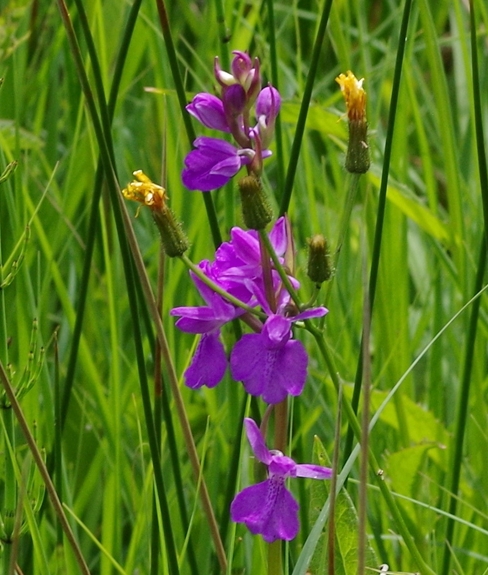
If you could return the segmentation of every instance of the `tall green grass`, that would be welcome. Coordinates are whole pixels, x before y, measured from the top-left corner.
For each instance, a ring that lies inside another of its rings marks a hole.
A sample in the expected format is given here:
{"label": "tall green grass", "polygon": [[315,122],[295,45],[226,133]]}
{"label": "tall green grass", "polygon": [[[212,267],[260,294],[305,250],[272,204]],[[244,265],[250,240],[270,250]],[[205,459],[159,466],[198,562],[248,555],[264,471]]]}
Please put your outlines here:
{"label": "tall green grass", "polygon": [[[229,504],[237,490],[253,481],[252,462],[242,431],[243,414],[263,415],[261,402],[247,402],[242,386],[227,378],[214,390],[189,391],[181,378],[197,343],[194,337],[176,330],[169,309],[199,303],[182,261],[161,258],[159,237],[148,213],[121,202],[121,191],[137,169],[162,182],[192,244],[188,255],[195,262],[213,257],[215,246],[234,225],[243,225],[234,183],[204,196],[183,188],[180,171],[198,128],[181,109],[197,91],[214,92],[213,59],[217,54],[225,70],[235,49],[259,56],[265,79],[278,86],[284,100],[272,158],[266,163],[264,181],[276,214],[286,210],[293,224],[302,300],[313,292],[306,278],[306,239],[317,232],[326,235],[333,251],[338,244],[353,178],[343,169],[347,137],[345,109],[335,76],[350,69],[365,82],[372,166],[359,182],[333,279],[318,296],[330,311],[323,324],[325,333],[298,333],[312,359],[304,394],[290,403],[290,456],[301,462],[326,461],[338,450],[338,484],[343,487],[335,502],[336,573],[357,573],[359,529],[367,530],[367,568],[388,564],[391,571],[472,574],[488,573],[488,450],[486,248],[488,206],[486,160],[488,13],[484,0],[399,3],[378,1],[266,2],[219,0],[212,2],[71,2],[63,13],[63,2],[11,0],[0,7],[0,172],[11,165],[0,184],[0,350],[3,387],[17,389],[18,407],[1,391],[0,572],[34,574],[82,573],[204,574],[221,572],[222,563],[201,496],[205,484],[230,573],[270,574],[264,541],[229,521]],[[330,562],[326,532],[330,519],[330,486],[304,481],[291,486],[300,503],[301,533],[282,552],[283,573],[324,572]],[[373,301],[368,358],[371,371],[369,460],[374,462],[366,484],[367,524],[357,522],[360,486],[357,439],[348,430],[358,424],[351,407],[360,395],[365,291]],[[183,429],[186,418],[202,468],[196,470]],[[134,231],[145,272],[138,268],[130,229]],[[173,375],[178,379],[184,414],[177,404]],[[223,335],[230,345],[237,335],[232,326]],[[167,349],[158,347],[163,328]],[[54,485],[42,474],[42,460]],[[55,492],[63,505],[52,506]]]}

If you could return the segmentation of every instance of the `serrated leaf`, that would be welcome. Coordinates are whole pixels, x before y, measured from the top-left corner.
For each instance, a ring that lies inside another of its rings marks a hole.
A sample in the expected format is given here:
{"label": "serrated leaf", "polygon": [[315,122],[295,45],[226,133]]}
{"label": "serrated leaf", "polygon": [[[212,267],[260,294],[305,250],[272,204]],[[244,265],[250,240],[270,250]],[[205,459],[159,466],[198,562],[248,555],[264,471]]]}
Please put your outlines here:
{"label": "serrated leaf", "polygon": [[[445,428],[435,417],[432,412],[428,411],[405,395],[402,395],[402,405],[406,422],[408,427],[409,441],[413,444],[427,444],[436,443],[440,445],[446,445],[449,440],[447,432]],[[399,423],[396,409],[392,401],[383,410],[380,417],[380,421],[399,431]],[[372,413],[376,412],[385,400],[389,391],[373,390],[370,397],[370,405]],[[444,452],[440,450],[430,450],[428,453],[430,459],[442,467],[445,467],[445,461]],[[350,399],[352,396],[353,387],[347,384],[344,388],[344,394]],[[374,436],[375,430],[372,431]]]}

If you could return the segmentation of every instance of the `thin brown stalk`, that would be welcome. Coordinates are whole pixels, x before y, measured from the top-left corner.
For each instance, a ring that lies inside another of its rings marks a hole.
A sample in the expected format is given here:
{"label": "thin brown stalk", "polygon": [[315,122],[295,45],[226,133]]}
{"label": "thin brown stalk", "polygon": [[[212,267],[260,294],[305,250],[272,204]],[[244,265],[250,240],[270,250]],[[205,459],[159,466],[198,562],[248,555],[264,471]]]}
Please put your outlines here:
{"label": "thin brown stalk", "polygon": [[73,533],[67,519],[55,488],[34,438],[31,432],[6,372],[2,363],[0,361],[0,378],[6,394],[25,438],[44,483],[47,492],[65,534],[72,548],[76,560],[83,575],[90,575],[90,572]]}
{"label": "thin brown stalk", "polygon": [[134,232],[126,207],[120,194],[119,198],[126,236],[141,283],[148,309],[155,326],[158,339],[161,347],[161,351],[164,363],[168,371],[168,377],[182,431],[196,481],[200,481],[200,495],[212,536],[221,570],[225,572],[227,568],[227,561],[223,544],[220,535],[216,519],[201,469],[198,454],[185,408],[184,402],[178,384],[178,379],[174,367],[168,343],[158,308]]}

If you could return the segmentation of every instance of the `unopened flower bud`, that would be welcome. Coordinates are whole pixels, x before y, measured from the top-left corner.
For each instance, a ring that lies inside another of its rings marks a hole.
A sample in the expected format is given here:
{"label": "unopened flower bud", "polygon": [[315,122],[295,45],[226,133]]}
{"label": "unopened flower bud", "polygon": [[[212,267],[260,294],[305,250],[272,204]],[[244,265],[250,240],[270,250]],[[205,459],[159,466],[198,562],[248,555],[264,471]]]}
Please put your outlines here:
{"label": "unopened flower bud", "polygon": [[158,228],[165,253],[170,257],[181,256],[188,248],[188,241],[179,223],[171,210],[167,205],[166,201],[168,197],[164,188],[154,183],[140,170],[132,172],[137,181],[131,182],[122,192],[125,198],[138,202],[150,208],[154,220]]}
{"label": "unopened flower bud", "polygon": [[273,219],[272,210],[269,202],[263,190],[259,179],[252,175],[250,175],[241,179],[238,183],[241,195],[243,219],[247,227],[251,229],[258,230],[264,229],[268,223]]}
{"label": "unopened flower bud", "polygon": [[331,278],[333,271],[330,261],[330,257],[327,242],[323,235],[318,234],[308,240],[309,251],[307,275],[314,283],[319,284],[329,280]]}
{"label": "unopened flower bud", "polygon": [[346,158],[345,167],[349,172],[361,174],[367,172],[370,166],[370,157],[367,139],[366,102],[366,93],[362,86],[364,79],[358,80],[351,71],[347,71],[347,75],[341,73],[336,79],[340,86],[345,99],[349,124],[349,140]]}

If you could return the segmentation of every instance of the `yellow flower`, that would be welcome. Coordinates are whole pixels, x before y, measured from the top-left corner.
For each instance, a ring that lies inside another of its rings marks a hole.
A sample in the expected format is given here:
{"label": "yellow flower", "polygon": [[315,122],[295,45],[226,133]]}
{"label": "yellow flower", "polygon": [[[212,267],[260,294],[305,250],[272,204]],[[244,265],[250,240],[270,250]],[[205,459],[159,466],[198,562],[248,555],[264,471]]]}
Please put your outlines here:
{"label": "yellow flower", "polygon": [[348,117],[350,121],[365,121],[366,93],[362,86],[364,78],[358,80],[350,70],[346,74],[340,74],[336,79],[340,86],[344,96],[346,104]]}
{"label": "yellow flower", "polygon": [[164,250],[169,257],[174,257],[181,256],[188,248],[188,241],[182,229],[181,225],[176,219],[172,211],[167,204],[168,197],[164,188],[152,182],[140,169],[132,173],[137,181],[131,182],[122,192],[125,198],[138,202],[149,207],[152,212],[152,217],[159,231]]}
{"label": "yellow flower", "polygon": [[133,175],[137,181],[130,182],[128,185],[122,192],[125,198],[142,203],[154,211],[160,211],[165,207],[165,203],[168,197],[164,188],[152,182],[141,170],[133,171]]}

